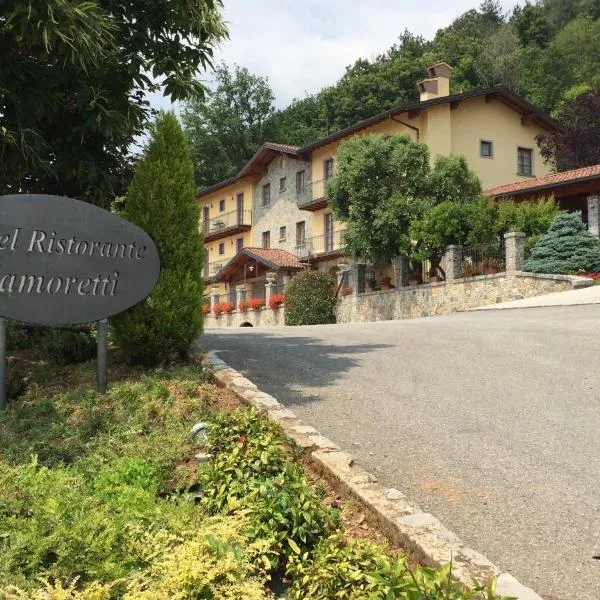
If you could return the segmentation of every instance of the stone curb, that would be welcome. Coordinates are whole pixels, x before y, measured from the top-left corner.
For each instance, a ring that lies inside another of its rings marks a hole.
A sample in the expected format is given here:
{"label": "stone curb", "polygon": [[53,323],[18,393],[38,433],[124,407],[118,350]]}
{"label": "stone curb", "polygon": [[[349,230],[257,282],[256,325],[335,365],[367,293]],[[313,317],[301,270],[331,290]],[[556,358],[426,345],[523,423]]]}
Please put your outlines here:
{"label": "stone curb", "polygon": [[[310,460],[315,469],[335,487],[352,497],[361,507],[370,523],[378,529],[393,543],[408,551],[421,563],[434,567],[440,567],[452,560],[453,577],[470,587],[496,577],[496,594],[512,597],[518,600],[543,600],[539,595],[519,582],[511,575],[503,572],[483,555],[465,546],[458,536],[446,528],[433,515],[424,512],[417,506],[409,502],[401,492],[395,489],[387,489],[377,482],[376,477],[354,464],[354,458],[312,427],[303,424],[293,412],[282,405],[272,396],[258,390],[257,386],[211,352],[201,358],[202,365],[211,370],[216,384],[229,389],[244,403],[256,408],[278,423],[287,437],[299,446],[309,451]],[[199,348],[194,348],[191,355],[199,358]]]}

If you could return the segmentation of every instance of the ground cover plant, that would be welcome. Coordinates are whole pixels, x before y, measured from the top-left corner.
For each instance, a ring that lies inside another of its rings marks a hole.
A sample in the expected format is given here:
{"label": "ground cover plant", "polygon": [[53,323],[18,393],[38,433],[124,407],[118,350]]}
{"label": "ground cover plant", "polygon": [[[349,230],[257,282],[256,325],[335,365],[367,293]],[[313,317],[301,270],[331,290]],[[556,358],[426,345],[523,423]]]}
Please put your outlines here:
{"label": "ground cover plant", "polygon": [[[128,366],[112,351],[111,390],[103,397],[93,392],[94,364],[89,362],[64,367],[48,361],[40,347],[37,355],[30,349],[12,354],[29,365],[27,391],[0,416],[0,551],[0,597],[4,600],[152,600],[161,598],[255,600],[272,598],[272,577],[289,578],[291,599],[320,598],[466,600],[476,593],[450,581],[447,570],[408,569],[407,559],[371,541],[353,539],[342,525],[339,506],[325,498],[324,486],[314,486],[276,426],[251,409],[240,409],[231,395],[209,383],[209,375],[196,365],[180,363],[168,368],[147,369]],[[191,426],[201,421],[207,424],[196,436],[191,435]],[[491,587],[482,597],[495,598]]]}

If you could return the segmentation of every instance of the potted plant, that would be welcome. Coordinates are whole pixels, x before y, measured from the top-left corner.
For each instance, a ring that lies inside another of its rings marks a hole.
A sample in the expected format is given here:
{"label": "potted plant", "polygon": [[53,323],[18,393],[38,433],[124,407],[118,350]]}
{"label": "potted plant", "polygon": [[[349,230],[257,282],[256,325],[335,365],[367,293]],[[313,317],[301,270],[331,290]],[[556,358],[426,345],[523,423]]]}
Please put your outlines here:
{"label": "potted plant", "polygon": [[214,304],[213,308],[213,312],[216,318],[222,314],[223,311],[222,308],[222,303],[218,302]]}
{"label": "potted plant", "polygon": [[382,278],[381,283],[381,289],[384,290],[389,290],[393,288],[394,287],[391,282],[391,277],[387,276]]}
{"label": "potted plant", "polygon": [[376,291],[376,286],[377,284],[375,278],[370,278],[366,280],[365,291],[366,293]]}
{"label": "potted plant", "polygon": [[470,262],[464,261],[461,266],[461,274],[463,278],[468,278],[477,276],[481,275],[481,271],[474,265]]}
{"label": "potted plant", "polygon": [[244,299],[240,301],[238,305],[238,308],[240,312],[247,312],[249,308],[249,305],[248,300]]}
{"label": "potted plant", "polygon": [[203,315],[206,316],[210,313],[210,303],[204,303],[203,306]]}
{"label": "potted plant", "polygon": [[255,311],[260,310],[264,307],[265,303],[264,299],[260,298],[251,298],[249,301],[249,309]]}
{"label": "potted plant", "polygon": [[231,313],[233,310],[233,304],[230,302],[225,302],[221,303],[221,312],[227,314]]}
{"label": "potted plant", "polygon": [[273,294],[269,299],[269,308],[273,310],[275,310],[284,305],[285,299],[285,298],[283,294]]}

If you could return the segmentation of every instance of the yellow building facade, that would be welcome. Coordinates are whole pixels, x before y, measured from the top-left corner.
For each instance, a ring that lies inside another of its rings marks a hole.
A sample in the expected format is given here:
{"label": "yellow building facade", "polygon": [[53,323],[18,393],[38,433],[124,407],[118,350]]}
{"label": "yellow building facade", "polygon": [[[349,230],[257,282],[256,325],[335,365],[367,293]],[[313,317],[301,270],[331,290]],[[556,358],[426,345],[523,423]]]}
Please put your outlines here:
{"label": "yellow building facade", "polygon": [[[432,165],[438,155],[458,154],[465,156],[470,168],[479,176],[483,189],[549,174],[552,168],[543,162],[535,137],[557,127],[547,115],[501,87],[497,87],[450,95],[451,67],[442,62],[428,68],[428,77],[417,84],[421,101],[389,110],[301,148],[278,144],[265,144],[237,176],[206,189],[198,194],[208,262],[205,271],[209,284],[216,285],[221,293],[232,292],[237,282],[220,278],[219,271],[244,248],[273,248],[291,254],[304,263],[316,264],[322,269],[334,272],[336,263],[344,261],[342,254],[344,224],[335,223],[329,209],[326,194],[327,180],[334,174],[337,151],[340,143],[351,136],[373,134],[384,135],[405,134],[429,147]],[[276,271],[278,262],[284,261],[285,254],[278,253],[267,266]],[[259,290],[263,282],[255,281],[255,290]]]}

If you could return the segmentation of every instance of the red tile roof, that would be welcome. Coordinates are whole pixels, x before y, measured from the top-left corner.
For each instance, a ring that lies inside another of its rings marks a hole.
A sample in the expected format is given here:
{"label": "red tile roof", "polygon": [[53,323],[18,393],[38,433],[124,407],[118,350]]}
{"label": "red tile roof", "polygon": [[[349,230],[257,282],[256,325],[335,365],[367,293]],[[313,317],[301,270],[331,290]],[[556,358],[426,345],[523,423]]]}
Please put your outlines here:
{"label": "red tile roof", "polygon": [[304,268],[304,264],[300,262],[297,256],[285,250],[273,248],[256,248],[251,247],[243,249],[243,253],[253,257],[266,264],[272,265],[273,267],[299,269]]}
{"label": "red tile roof", "polygon": [[518,195],[545,189],[551,190],[553,188],[574,184],[581,183],[591,180],[600,179],[600,165],[595,165],[574,170],[551,174],[541,177],[499,186],[487,190],[483,193],[488,196],[501,197]]}

